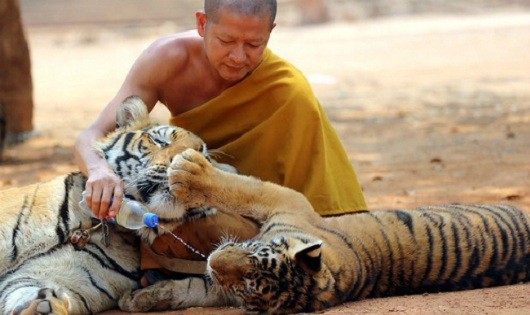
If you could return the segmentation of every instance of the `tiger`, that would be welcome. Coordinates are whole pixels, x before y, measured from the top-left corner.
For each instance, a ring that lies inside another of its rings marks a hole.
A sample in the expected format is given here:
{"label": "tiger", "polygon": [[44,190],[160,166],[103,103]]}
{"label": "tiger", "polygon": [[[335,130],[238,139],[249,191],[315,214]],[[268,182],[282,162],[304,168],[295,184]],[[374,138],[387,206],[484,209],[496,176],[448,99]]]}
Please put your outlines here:
{"label": "tiger", "polygon": [[512,205],[504,204],[453,204],[422,207],[410,210],[400,209],[375,211],[324,218],[319,216],[305,197],[294,190],[248,176],[223,172],[212,167],[201,153],[189,148],[174,158],[168,170],[168,180],[173,194],[189,208],[207,205],[253,218],[261,225],[259,235],[246,241],[225,240],[208,257],[205,279],[165,280],[146,288],[127,293],[119,301],[120,308],[129,311],[142,311],[195,306],[243,306],[247,312],[277,314],[319,311],[349,301],[394,295],[469,289],[511,284],[528,281],[530,273],[530,219],[528,214]]}
{"label": "tiger", "polygon": [[[158,235],[165,233],[160,229],[140,229],[135,233],[115,225],[108,226],[108,236],[100,229],[94,229],[100,221],[81,209],[79,204],[87,179],[78,171],[45,182],[0,191],[0,212],[2,216],[0,228],[0,314],[93,314],[118,307],[118,299],[125,293],[137,288],[141,272],[139,268],[139,242],[151,243]],[[178,127],[157,124],[150,120],[146,106],[139,97],[131,96],[125,100],[117,110],[117,128],[97,143],[97,150],[123,181],[125,197],[140,201],[159,217],[159,224],[170,230],[189,219],[215,214],[215,208],[185,209],[169,189],[167,170],[172,157],[188,148],[196,150],[214,165],[228,171],[235,171],[230,166],[217,163],[210,156],[205,143],[195,134]],[[73,238],[79,230],[91,233],[87,243],[80,246]]]}

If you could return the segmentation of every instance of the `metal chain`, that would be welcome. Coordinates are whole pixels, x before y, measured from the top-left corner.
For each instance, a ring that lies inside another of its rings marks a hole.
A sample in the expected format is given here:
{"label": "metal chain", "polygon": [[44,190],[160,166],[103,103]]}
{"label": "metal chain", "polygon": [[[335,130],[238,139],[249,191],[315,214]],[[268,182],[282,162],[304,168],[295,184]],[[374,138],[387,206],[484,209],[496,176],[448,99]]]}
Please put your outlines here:
{"label": "metal chain", "polygon": [[181,243],[192,252],[200,256],[204,259],[205,259],[208,257],[202,253],[183,240],[183,239],[176,235],[171,231],[160,225],[157,226],[160,228],[171,235],[177,240]]}
{"label": "metal chain", "polygon": [[109,224],[109,223],[106,219],[101,220],[101,221],[103,236],[103,244],[106,246],[104,247],[109,247],[110,243]]}

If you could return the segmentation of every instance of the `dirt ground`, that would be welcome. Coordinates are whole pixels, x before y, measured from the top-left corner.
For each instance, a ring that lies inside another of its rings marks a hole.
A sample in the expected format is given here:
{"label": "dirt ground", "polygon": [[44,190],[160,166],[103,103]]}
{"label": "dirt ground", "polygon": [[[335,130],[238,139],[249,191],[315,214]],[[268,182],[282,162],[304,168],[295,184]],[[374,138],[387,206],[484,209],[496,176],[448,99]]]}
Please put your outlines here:
{"label": "dirt ground", "polygon": [[[273,50],[291,61],[306,73],[342,140],[359,177],[370,209],[402,208],[441,203],[508,202],[530,210],[530,13],[506,12],[481,15],[437,15],[391,18],[305,27],[276,27],[270,45]],[[81,26],[73,27],[34,26],[27,29],[32,56],[35,93],[35,123],[40,135],[20,145],[8,148],[0,165],[0,189],[51,179],[57,175],[76,170],[71,148],[77,133],[91,122],[118,89],[131,64],[146,45],[156,38],[180,30],[174,24],[166,24],[141,28]],[[468,291],[375,299],[353,302],[328,310],[322,314],[530,314],[530,284],[521,284],[507,287]],[[194,309],[171,314],[242,314],[238,309]],[[152,114],[162,121],[167,120],[167,113],[161,107]]]}

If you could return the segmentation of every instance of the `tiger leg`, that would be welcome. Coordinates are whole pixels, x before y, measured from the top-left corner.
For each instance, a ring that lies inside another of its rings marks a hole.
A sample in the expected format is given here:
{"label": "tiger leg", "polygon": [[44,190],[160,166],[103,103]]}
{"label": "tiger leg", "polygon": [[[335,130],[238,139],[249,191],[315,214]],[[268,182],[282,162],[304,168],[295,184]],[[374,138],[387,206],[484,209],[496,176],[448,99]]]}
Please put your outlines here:
{"label": "tiger leg", "polygon": [[190,277],[182,280],[169,280],[161,281],[142,289],[126,293],[121,297],[118,303],[121,310],[131,312],[174,310],[193,307],[225,306],[229,304],[215,291],[210,286],[205,279],[196,277]]}
{"label": "tiger leg", "polygon": [[45,289],[40,289],[37,295],[36,299],[29,301],[15,307],[11,314],[22,315],[46,314],[55,315],[67,315],[69,303],[66,299],[59,298],[55,291],[46,287]]}
{"label": "tiger leg", "polygon": [[250,176],[228,173],[213,167],[202,154],[192,149],[188,149],[174,157],[168,171],[168,179],[172,194],[189,209],[202,206],[211,206],[223,211],[234,213],[252,218],[258,222],[264,222],[272,213],[285,212],[296,212],[299,216],[303,212],[311,216],[316,215],[308,200],[300,193],[288,188],[269,182],[259,180]]}

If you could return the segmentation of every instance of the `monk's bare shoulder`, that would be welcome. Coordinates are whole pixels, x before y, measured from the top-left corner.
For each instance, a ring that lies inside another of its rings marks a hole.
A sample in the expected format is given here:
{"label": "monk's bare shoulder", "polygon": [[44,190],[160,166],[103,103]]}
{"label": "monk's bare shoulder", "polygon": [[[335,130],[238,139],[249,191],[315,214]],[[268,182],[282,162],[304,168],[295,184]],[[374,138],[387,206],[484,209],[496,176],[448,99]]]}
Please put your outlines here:
{"label": "monk's bare shoulder", "polygon": [[143,95],[152,94],[153,104],[158,101],[166,106],[173,116],[189,110],[204,103],[217,95],[222,91],[212,74],[215,70],[210,63],[205,50],[204,40],[195,32],[186,32],[160,38],[146,48],[137,61],[129,75],[131,81],[141,90],[150,92]]}
{"label": "monk's bare shoulder", "polygon": [[167,36],[156,40],[144,50],[139,59],[141,64],[154,68],[155,72],[158,76],[164,76],[164,74],[172,76],[175,71],[179,71],[189,66],[191,56],[197,55],[197,51],[201,49],[203,40],[196,32],[191,31]]}

